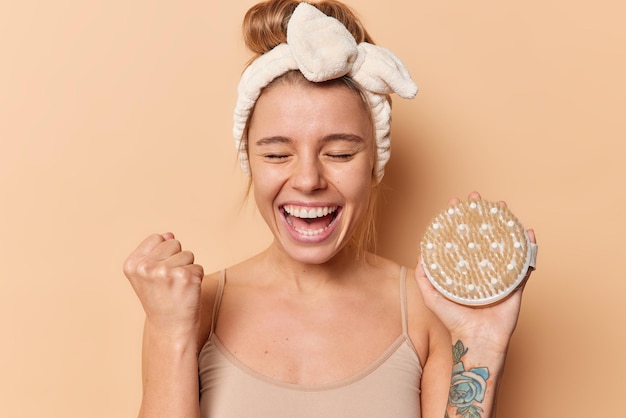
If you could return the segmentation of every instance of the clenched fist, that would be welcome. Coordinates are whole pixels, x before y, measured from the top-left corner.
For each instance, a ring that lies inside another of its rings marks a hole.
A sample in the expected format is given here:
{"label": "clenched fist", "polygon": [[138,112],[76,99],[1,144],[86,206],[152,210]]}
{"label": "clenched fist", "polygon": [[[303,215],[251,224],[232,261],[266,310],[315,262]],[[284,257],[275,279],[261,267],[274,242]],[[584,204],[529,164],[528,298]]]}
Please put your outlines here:
{"label": "clenched fist", "polygon": [[192,252],[182,250],[180,242],[170,233],[149,235],[131,254],[124,263],[123,270],[140,300],[146,315],[146,320],[152,328],[171,336],[187,336],[196,334],[199,322],[201,284],[204,274],[203,267],[194,263],[194,256]]}

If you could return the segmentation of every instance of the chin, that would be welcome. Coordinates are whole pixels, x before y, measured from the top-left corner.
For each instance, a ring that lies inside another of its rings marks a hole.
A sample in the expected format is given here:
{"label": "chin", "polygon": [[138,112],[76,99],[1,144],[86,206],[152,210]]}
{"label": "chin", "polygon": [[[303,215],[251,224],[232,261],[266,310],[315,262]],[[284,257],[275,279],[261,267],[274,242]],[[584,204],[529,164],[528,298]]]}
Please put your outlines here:
{"label": "chin", "polygon": [[289,258],[295,262],[306,265],[314,265],[318,266],[329,262],[335,258],[341,251],[341,249],[311,248],[288,248],[283,247],[283,251]]}
{"label": "chin", "polygon": [[337,231],[336,235],[328,237],[326,241],[311,243],[295,242],[289,237],[282,237],[279,241],[278,246],[283,253],[295,262],[307,265],[321,265],[331,262],[353,248],[350,244],[349,234],[343,235]]}

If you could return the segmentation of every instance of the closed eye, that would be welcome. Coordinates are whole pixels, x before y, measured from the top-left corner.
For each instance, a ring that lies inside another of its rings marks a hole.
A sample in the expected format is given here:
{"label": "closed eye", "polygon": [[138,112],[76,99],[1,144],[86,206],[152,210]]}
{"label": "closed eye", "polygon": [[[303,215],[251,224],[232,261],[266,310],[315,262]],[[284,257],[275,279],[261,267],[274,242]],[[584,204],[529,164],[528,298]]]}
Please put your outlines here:
{"label": "closed eye", "polygon": [[289,155],[287,154],[264,154],[263,157],[268,160],[274,160],[278,161],[279,160],[283,160],[289,157]]}
{"label": "closed eye", "polygon": [[327,156],[333,159],[338,160],[348,160],[350,159],[355,155],[351,153],[341,153],[339,154],[327,154]]}

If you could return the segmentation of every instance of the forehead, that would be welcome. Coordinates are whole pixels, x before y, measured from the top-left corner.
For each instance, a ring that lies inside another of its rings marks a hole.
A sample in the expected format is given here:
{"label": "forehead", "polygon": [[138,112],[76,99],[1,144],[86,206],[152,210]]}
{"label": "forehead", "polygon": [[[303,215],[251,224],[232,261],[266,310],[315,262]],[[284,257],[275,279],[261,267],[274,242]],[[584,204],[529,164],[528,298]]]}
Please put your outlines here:
{"label": "forehead", "polygon": [[305,135],[326,135],[340,133],[359,135],[365,139],[373,138],[373,125],[369,108],[359,93],[340,83],[313,83],[305,81],[296,83],[273,83],[270,88],[265,89],[257,101],[249,125],[249,137],[281,134],[288,137]]}

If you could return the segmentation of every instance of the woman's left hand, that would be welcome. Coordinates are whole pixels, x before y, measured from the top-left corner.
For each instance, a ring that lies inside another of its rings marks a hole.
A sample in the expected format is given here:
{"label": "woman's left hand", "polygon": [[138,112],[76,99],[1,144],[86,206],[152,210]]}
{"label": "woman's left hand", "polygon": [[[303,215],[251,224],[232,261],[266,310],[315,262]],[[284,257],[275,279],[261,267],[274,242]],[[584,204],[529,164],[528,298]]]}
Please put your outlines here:
{"label": "woman's left hand", "polygon": [[[522,285],[504,300],[489,306],[481,307],[472,307],[461,305],[447,299],[434,288],[426,276],[420,260],[415,271],[416,279],[427,307],[436,314],[449,331],[454,340],[459,339],[479,339],[485,346],[502,353],[506,352],[511,336],[516,326],[520,310],[523,290],[528,278],[527,276]],[[481,199],[480,193],[474,192],[469,195],[469,200],[476,200]],[[534,230],[527,230],[531,242],[536,243]],[[450,200],[451,205],[458,203],[459,199]],[[527,273],[530,275],[532,269]]]}

